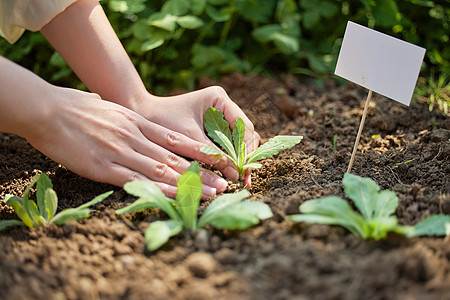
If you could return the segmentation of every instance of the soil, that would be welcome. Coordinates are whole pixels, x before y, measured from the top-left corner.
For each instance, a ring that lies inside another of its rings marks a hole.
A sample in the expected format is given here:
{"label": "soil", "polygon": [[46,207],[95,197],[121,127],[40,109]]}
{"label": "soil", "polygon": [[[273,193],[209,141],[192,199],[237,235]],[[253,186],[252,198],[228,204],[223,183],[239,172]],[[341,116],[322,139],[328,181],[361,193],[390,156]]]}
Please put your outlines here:
{"label": "soil", "polygon": [[[303,135],[304,139],[299,145],[263,162],[263,167],[253,172],[251,192],[251,199],[268,203],[274,213],[273,217],[246,231],[231,231],[209,228],[192,233],[184,232],[171,240],[157,252],[145,250],[143,233],[150,222],[168,217],[157,209],[116,217],[114,210],[127,205],[135,200],[119,188],[90,181],[74,174],[35,150],[24,139],[0,133],[0,199],[7,193],[20,196],[35,174],[44,172],[50,175],[59,198],[59,208],[63,209],[79,205],[112,188],[115,193],[96,207],[90,218],[58,227],[53,225],[37,229],[14,227],[0,233],[0,299],[298,299],[450,299],[450,239],[433,237],[407,238],[391,235],[383,241],[363,240],[338,227],[295,223],[284,219],[286,215],[298,213],[298,206],[304,201],[329,195],[345,197],[341,181],[347,167],[362,113],[367,91],[352,84],[337,86],[330,80],[319,87],[310,80],[285,76],[275,79],[234,74],[223,78],[218,82],[242,108],[253,122],[263,141],[277,134]],[[374,179],[382,188],[394,190],[400,199],[396,214],[400,224],[413,225],[432,214],[450,213],[450,119],[440,111],[429,112],[426,103],[414,102],[408,107],[378,95],[373,96],[352,173]],[[0,207],[0,219],[15,219],[11,209],[2,203]],[[199,87],[215,84],[213,80],[203,79]],[[229,192],[235,192],[240,186],[230,182]]]}

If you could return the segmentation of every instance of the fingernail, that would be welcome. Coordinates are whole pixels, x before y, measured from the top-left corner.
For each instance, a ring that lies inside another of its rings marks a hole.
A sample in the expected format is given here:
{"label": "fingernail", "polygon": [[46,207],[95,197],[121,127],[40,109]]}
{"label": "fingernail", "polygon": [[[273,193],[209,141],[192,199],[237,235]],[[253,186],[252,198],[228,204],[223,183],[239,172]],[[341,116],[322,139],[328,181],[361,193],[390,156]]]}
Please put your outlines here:
{"label": "fingernail", "polygon": [[221,192],[225,191],[226,187],[227,189],[228,183],[225,179],[224,179],[220,177],[218,178],[216,178],[214,186],[215,185],[217,189],[217,191]]}
{"label": "fingernail", "polygon": [[238,181],[239,179],[239,172],[234,168],[230,166],[227,166],[224,171],[224,175],[225,175],[234,181]]}
{"label": "fingernail", "polygon": [[203,188],[203,193],[207,196],[209,197],[212,196],[216,195],[217,190],[218,189],[214,188],[204,185]]}

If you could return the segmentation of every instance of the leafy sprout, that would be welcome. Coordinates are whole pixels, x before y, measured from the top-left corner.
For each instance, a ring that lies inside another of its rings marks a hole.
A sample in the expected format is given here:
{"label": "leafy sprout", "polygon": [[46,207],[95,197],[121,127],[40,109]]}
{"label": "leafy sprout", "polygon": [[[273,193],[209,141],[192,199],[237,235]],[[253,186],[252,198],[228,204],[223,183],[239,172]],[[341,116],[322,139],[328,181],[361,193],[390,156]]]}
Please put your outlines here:
{"label": "leafy sprout", "polygon": [[178,191],[174,201],[166,197],[156,184],[150,181],[133,181],[124,185],[124,189],[130,194],[139,197],[136,201],[128,206],[115,211],[118,214],[123,214],[150,208],[158,208],[162,210],[169,216],[170,220],[158,221],[152,222],[145,233],[145,239],[147,248],[152,251],[157,249],[166,243],[171,237],[176,235],[184,229],[189,229],[194,230],[204,227],[209,224],[219,229],[227,228],[232,230],[237,229],[245,229],[260,222],[260,220],[266,219],[271,217],[272,213],[268,205],[264,203],[255,201],[242,201],[250,195],[247,190],[243,190],[237,193],[221,195],[211,202],[199,219],[196,215],[202,194],[202,184],[199,173],[199,168],[198,164],[194,162],[179,179],[177,183]]}
{"label": "leafy sprout", "polygon": [[306,201],[300,205],[299,209],[302,214],[293,215],[287,216],[288,219],[299,222],[315,223],[341,226],[345,228],[355,235],[366,239],[373,238],[376,240],[383,239],[387,237],[388,232],[393,232],[410,237],[428,235],[434,235],[441,236],[446,235],[446,228],[450,223],[450,215],[433,215],[420,222],[414,226],[406,226],[398,225],[397,218],[393,215],[398,205],[398,199],[394,191],[384,190],[380,191],[380,187],[370,178],[363,178],[352,174],[346,173],[343,179],[344,190],[347,195],[353,202],[360,213],[352,209],[346,200],[336,196],[330,196],[323,198]]}
{"label": "leafy sprout", "polygon": [[212,139],[225,150],[225,152],[213,146],[202,146],[200,150],[205,154],[214,155],[224,155],[234,162],[238,169],[240,177],[244,177],[247,168],[259,168],[263,165],[255,162],[273,156],[283,150],[293,147],[302,140],[303,136],[286,136],[282,135],[276,136],[270,139],[264,144],[254,151],[248,154],[246,145],[244,141],[245,131],[245,124],[241,117],[235,121],[232,132],[231,133],[229,123],[224,119],[224,115],[218,110],[210,106],[205,113],[204,117],[205,123],[205,127],[210,138]]}
{"label": "leafy sprout", "polygon": [[[0,231],[8,227],[17,225],[22,226],[27,226],[31,228],[39,227],[51,223],[58,225],[62,225],[72,219],[77,220],[89,216],[90,212],[89,207],[102,201],[110,195],[112,191],[107,192],[96,197],[90,201],[76,208],[72,208],[66,209],[56,214],[58,203],[57,193],[52,189],[54,188],[50,179],[44,172],[34,178],[29,186],[25,190],[22,198],[10,194],[6,194],[4,202],[13,208],[20,220],[0,220]],[[36,193],[37,203],[29,198],[30,190],[36,183]]]}

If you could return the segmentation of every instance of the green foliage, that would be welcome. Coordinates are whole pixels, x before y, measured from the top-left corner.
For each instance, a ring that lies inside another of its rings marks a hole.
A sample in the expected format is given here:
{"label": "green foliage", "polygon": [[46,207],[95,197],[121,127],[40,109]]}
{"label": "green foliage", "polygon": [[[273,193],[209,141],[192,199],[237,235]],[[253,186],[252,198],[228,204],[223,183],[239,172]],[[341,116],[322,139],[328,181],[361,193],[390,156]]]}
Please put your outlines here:
{"label": "green foliage", "polygon": [[128,193],[140,197],[134,203],[115,212],[118,214],[130,213],[148,208],[159,208],[166,212],[170,219],[163,221],[157,221],[150,224],[145,234],[146,245],[148,249],[152,251],[157,249],[163,245],[173,236],[178,234],[184,229],[196,230],[209,224],[220,229],[224,228],[231,229],[245,229],[260,222],[260,220],[266,219],[272,217],[272,212],[267,204],[259,202],[241,202],[250,195],[247,190],[243,190],[235,194],[227,194],[217,197],[206,209],[200,219],[197,218],[197,212],[202,193],[202,184],[199,173],[199,168],[198,164],[194,162],[180,178],[177,183],[178,190],[175,201],[166,197],[157,186],[155,183],[148,181],[135,181],[125,184],[124,188]]}
{"label": "green foliage", "polygon": [[[230,72],[286,72],[319,76],[333,73],[346,24],[349,19],[428,49],[422,74],[427,78],[432,74],[450,74],[449,26],[450,16],[450,7],[441,1],[421,0],[298,0],[235,0],[231,1],[209,0],[102,0],[102,4],[110,21],[149,89],[158,94],[174,85],[190,90],[194,88],[195,79],[205,75],[217,77]],[[79,87],[80,83],[64,62],[38,33],[28,33],[12,46],[4,40],[0,40],[0,54],[19,62],[46,79],[60,84]]]}
{"label": "green foliage", "polygon": [[352,201],[361,214],[355,212],[345,200],[337,196],[333,196],[307,201],[301,204],[299,209],[302,214],[287,216],[288,219],[300,222],[316,223],[341,226],[347,229],[353,234],[366,239],[371,238],[378,240],[386,238],[388,232],[394,232],[405,235],[409,237],[428,235],[434,235],[441,236],[446,235],[446,226],[450,225],[450,215],[437,215],[431,216],[420,222],[414,226],[402,226],[397,224],[397,218],[393,215],[398,205],[398,198],[394,192],[387,190],[380,191],[380,187],[370,178],[363,178],[352,174],[346,173],[343,179],[344,190],[347,195]]}
{"label": "green foliage", "polygon": [[[23,198],[7,194],[5,197],[5,203],[13,208],[16,214],[22,220],[0,220],[0,231],[8,227],[18,225],[33,228],[39,227],[51,223],[58,225],[62,225],[72,219],[77,220],[89,216],[90,211],[89,207],[102,201],[110,195],[112,191],[99,195],[92,200],[76,208],[70,208],[62,211],[56,214],[58,202],[57,196],[53,188],[50,178],[44,172],[34,178],[29,186],[25,190]],[[29,198],[30,190],[36,183],[36,193],[37,203]]]}
{"label": "green foliage", "polygon": [[429,110],[432,111],[435,106],[436,106],[448,116],[450,112],[449,110],[450,104],[450,83],[449,85],[450,77],[445,74],[440,74],[436,80],[433,75],[427,81],[423,78],[419,78],[419,83],[416,89],[417,94],[416,96],[419,100],[423,100],[427,102],[429,106]]}
{"label": "green foliage", "polygon": [[205,154],[214,155],[224,155],[234,162],[238,169],[240,177],[244,177],[247,168],[259,168],[263,165],[254,162],[272,156],[283,150],[293,147],[302,140],[303,136],[277,136],[268,140],[267,142],[251,153],[247,154],[246,145],[244,141],[245,131],[245,126],[244,121],[240,118],[236,120],[231,134],[229,123],[224,119],[224,115],[218,110],[210,106],[205,113],[204,119],[205,123],[205,128],[209,136],[228,153],[225,153],[216,147],[210,146],[202,146],[200,150]]}

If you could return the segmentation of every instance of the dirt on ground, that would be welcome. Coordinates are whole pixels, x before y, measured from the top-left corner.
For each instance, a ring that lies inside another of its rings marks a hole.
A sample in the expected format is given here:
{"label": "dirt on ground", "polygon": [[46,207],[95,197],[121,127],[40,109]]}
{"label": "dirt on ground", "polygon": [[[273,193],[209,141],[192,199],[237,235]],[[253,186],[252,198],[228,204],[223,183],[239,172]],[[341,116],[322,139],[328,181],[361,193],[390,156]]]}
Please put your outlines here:
{"label": "dirt on ground", "polygon": [[[337,86],[329,79],[320,87],[311,80],[285,76],[275,79],[234,74],[217,81],[202,79],[198,88],[220,83],[254,123],[264,142],[275,135],[304,135],[300,144],[270,159],[262,160],[263,167],[252,172],[251,199],[269,204],[275,216],[245,231],[233,231],[208,228],[194,232],[185,232],[173,238],[158,251],[150,252],[145,249],[143,233],[150,222],[168,218],[164,213],[156,209],[120,216],[113,212],[136,200],[120,188],[98,183],[79,177],[35,150],[23,138],[0,133],[0,200],[7,194],[21,195],[34,176],[44,171],[50,176],[59,199],[59,210],[77,206],[108,190],[114,190],[114,194],[97,206],[90,218],[60,226],[52,225],[37,229],[16,227],[0,232],[0,299],[333,299],[450,299],[450,238],[424,237],[409,239],[393,234],[383,241],[365,240],[354,236],[344,229],[333,226],[301,224],[285,220],[286,215],[298,213],[298,206],[305,201],[329,195],[344,196],[342,178],[347,168],[368,91],[351,84]],[[412,102],[410,108],[374,93],[352,171],[356,175],[373,178],[383,189],[394,190],[400,201],[395,214],[402,225],[413,225],[430,215],[441,213],[450,214],[450,118],[439,111],[430,112],[426,103]],[[2,202],[0,208],[0,219],[14,219],[13,210]],[[227,194],[242,188],[240,184],[231,182]],[[200,214],[210,201],[206,201],[199,210]]]}

